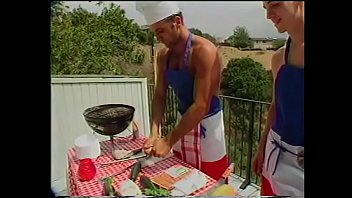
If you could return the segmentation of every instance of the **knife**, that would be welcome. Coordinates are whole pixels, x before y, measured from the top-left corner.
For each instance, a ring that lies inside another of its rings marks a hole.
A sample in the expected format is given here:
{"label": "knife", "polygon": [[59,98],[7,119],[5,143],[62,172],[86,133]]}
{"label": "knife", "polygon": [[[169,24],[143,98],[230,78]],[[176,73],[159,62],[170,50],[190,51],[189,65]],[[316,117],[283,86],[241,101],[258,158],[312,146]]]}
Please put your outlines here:
{"label": "knife", "polygon": [[130,155],[121,159],[116,160],[104,163],[100,163],[100,167],[101,166],[112,164],[114,163],[126,161],[135,159],[144,158],[148,156],[140,149],[139,149],[131,151],[128,155]]}
{"label": "knife", "polygon": [[230,174],[234,172],[235,167],[234,163],[231,163],[229,166],[222,175],[221,177],[213,187],[206,192],[206,195],[210,196],[217,188],[226,183],[227,183],[227,179]]}
{"label": "knife", "polygon": [[128,154],[127,152],[126,156],[125,156],[121,159],[129,158],[138,154],[142,152],[143,150],[143,148],[137,148],[139,149],[131,150]]}

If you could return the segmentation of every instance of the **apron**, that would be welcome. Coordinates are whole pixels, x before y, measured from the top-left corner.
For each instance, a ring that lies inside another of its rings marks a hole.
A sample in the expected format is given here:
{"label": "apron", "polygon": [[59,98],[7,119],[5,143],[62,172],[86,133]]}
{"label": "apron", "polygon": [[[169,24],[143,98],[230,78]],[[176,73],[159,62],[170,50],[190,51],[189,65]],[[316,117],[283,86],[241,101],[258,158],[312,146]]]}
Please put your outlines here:
{"label": "apron", "polygon": [[[174,145],[173,149],[181,154],[181,158],[182,160],[200,170],[201,168],[201,162],[212,162],[222,159],[226,154],[226,150],[224,132],[223,114],[222,110],[217,112],[202,119],[202,120],[194,129],[189,132]],[[181,114],[178,115],[180,121]]]}
{"label": "apron", "polygon": [[[265,155],[263,165],[262,175],[268,180],[274,193],[280,196],[304,196],[304,147],[300,146],[293,146],[288,144],[281,140],[280,136],[276,132],[271,129],[269,132],[266,144],[265,151]],[[288,173],[290,173],[288,177]]]}

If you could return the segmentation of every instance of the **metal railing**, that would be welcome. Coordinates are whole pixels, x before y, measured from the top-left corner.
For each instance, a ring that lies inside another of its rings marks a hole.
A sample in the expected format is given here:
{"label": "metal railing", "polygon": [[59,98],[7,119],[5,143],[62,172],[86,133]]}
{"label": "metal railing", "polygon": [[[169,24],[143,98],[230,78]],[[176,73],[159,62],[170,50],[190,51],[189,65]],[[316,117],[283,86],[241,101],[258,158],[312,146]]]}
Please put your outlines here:
{"label": "metal railing", "polygon": [[[221,95],[221,97],[224,115],[224,121],[226,142],[227,152],[232,162],[234,162],[236,167],[235,174],[245,179],[240,188],[245,189],[249,184],[254,183],[260,186],[260,180],[251,169],[252,158],[257,150],[260,138],[265,126],[266,117],[270,104],[270,103],[228,96]],[[164,135],[169,132],[176,126],[178,104],[177,97],[170,87],[168,90],[162,131]],[[154,91],[154,85],[150,84],[148,86],[148,96],[150,108],[150,119],[151,117],[151,107]]]}

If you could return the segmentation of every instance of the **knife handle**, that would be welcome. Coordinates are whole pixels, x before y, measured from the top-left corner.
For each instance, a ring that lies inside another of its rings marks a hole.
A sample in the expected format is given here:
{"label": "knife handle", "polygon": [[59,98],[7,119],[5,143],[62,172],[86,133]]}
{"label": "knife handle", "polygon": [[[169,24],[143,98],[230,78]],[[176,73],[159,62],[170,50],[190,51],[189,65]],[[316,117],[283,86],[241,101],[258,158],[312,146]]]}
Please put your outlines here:
{"label": "knife handle", "polygon": [[234,162],[233,164],[232,162],[222,175],[221,178],[226,179],[233,171],[234,173],[235,166]]}

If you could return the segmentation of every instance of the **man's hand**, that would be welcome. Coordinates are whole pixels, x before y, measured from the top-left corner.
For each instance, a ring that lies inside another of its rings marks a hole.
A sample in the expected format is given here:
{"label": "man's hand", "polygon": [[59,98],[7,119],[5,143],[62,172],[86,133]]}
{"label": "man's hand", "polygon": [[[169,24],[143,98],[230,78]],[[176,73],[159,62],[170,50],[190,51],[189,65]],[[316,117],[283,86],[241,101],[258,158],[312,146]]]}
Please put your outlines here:
{"label": "man's hand", "polygon": [[172,146],[171,145],[169,139],[164,137],[164,138],[157,139],[154,143],[154,145],[151,150],[150,154],[153,156],[158,157],[165,157],[170,151]]}
{"label": "man's hand", "polygon": [[303,170],[304,168],[304,150],[303,150],[299,152],[298,155],[297,160],[299,165]]}
{"label": "man's hand", "polygon": [[256,153],[254,159],[253,157],[252,170],[259,176],[263,175],[262,174],[263,165],[264,161],[265,150],[266,142],[266,137],[262,137],[262,138],[259,144],[258,149]]}
{"label": "man's hand", "polygon": [[263,165],[264,159],[264,152],[262,148],[259,148],[259,149],[256,153],[254,158],[252,166],[252,170],[259,176],[261,176],[262,172]]}
{"label": "man's hand", "polygon": [[144,144],[143,147],[144,152],[148,155],[150,155],[152,150],[153,146],[158,138],[158,136],[154,135],[150,137],[149,137]]}

